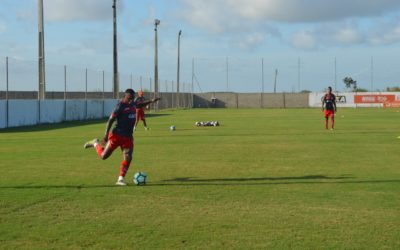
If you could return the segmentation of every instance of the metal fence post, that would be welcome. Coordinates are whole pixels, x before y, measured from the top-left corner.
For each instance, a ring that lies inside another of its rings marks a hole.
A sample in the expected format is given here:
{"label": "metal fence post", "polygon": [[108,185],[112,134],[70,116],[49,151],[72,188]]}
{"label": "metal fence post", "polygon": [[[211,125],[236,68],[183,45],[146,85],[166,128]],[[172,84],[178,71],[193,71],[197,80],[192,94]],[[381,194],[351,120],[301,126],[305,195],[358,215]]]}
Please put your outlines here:
{"label": "metal fence post", "polygon": [[105,73],[103,69],[102,74],[102,105],[103,103],[102,108],[102,118],[106,117],[105,116],[105,94],[104,90],[105,82]]}
{"label": "metal fence post", "polygon": [[9,98],[8,94],[9,88],[9,77],[8,73],[9,75],[8,66],[8,57],[6,57],[6,128],[8,128],[9,124]]}
{"label": "metal fence post", "polygon": [[67,97],[67,67],[68,66],[64,65],[64,121],[68,120],[67,119],[67,99],[66,101]]}
{"label": "metal fence post", "polygon": [[87,120],[88,109],[87,96],[87,92],[88,76],[88,71],[86,67],[85,72],[85,120]]}

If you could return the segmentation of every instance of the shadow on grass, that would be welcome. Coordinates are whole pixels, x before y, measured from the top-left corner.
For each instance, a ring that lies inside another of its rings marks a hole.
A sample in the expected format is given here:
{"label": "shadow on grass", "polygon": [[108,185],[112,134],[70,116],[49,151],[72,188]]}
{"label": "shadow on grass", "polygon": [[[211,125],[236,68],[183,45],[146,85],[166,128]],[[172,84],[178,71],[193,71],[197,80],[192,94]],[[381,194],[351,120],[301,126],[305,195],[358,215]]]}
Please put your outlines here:
{"label": "shadow on grass", "polygon": [[[106,124],[107,120],[108,119],[96,119],[92,120],[71,121],[67,121],[59,123],[45,123],[37,125],[26,126],[16,127],[4,128],[6,129],[0,129],[0,134],[3,133],[10,133],[31,132],[36,132],[53,130],[60,129],[76,127],[97,124],[102,123]],[[161,114],[146,114],[146,117],[153,117],[164,116],[171,115],[167,113],[163,113]]]}
{"label": "shadow on grass", "polygon": [[257,181],[267,181],[288,180],[304,180],[323,179],[332,180],[349,179],[353,179],[353,177],[349,176],[330,177],[322,175],[310,175],[306,176],[302,176],[296,177],[297,176],[285,177],[264,177],[242,178],[227,178],[205,179],[199,179],[192,177],[180,177],[172,179],[167,180],[163,180],[163,182],[233,182],[231,181],[236,182]]}
{"label": "shadow on grass", "polygon": [[0,186],[0,189],[76,189],[81,190],[79,189],[96,188],[118,188],[122,186],[112,185],[53,185],[49,184],[51,185],[25,185],[5,186]]}
{"label": "shadow on grass", "polygon": [[[379,180],[358,180],[350,176],[344,176],[332,177],[321,175],[308,175],[310,176],[288,177],[271,177],[249,178],[229,178],[207,179],[199,179],[192,177],[183,177],[160,181],[162,182],[150,182],[145,186],[243,186],[284,185],[299,184],[303,185],[324,184],[377,184],[400,183],[400,180],[395,179]],[[75,189],[79,190],[83,189],[106,188],[125,188],[120,186],[114,185],[53,185],[30,185],[0,186],[0,190],[3,189]],[[128,186],[136,186],[132,184],[128,184]]]}
{"label": "shadow on grass", "polygon": [[106,119],[95,119],[97,120],[67,121],[59,123],[47,123],[36,125],[29,126],[13,127],[4,129],[0,129],[0,133],[10,133],[31,132],[36,132],[54,130],[68,128],[83,126],[97,124],[102,123],[106,123]]}
{"label": "shadow on grass", "polygon": [[395,179],[381,180],[357,180],[352,177],[345,177],[307,176],[302,177],[287,177],[269,178],[271,177],[263,178],[241,178],[219,179],[194,179],[191,177],[186,177],[173,179],[169,180],[165,180],[161,183],[150,183],[146,186],[252,186],[285,185],[300,185],[327,184],[379,184],[396,183],[400,183],[400,180]]}

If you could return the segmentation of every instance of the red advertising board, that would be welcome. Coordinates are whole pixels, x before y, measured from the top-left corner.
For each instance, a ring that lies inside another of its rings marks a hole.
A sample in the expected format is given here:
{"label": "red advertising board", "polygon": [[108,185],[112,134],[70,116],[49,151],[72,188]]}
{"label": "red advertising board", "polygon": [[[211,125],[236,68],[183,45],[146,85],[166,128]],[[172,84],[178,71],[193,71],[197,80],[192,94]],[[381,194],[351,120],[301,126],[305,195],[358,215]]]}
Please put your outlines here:
{"label": "red advertising board", "polygon": [[374,94],[370,94],[368,95],[354,95],[354,103],[358,104],[362,104],[379,103],[394,102],[395,100],[395,95],[386,95]]}

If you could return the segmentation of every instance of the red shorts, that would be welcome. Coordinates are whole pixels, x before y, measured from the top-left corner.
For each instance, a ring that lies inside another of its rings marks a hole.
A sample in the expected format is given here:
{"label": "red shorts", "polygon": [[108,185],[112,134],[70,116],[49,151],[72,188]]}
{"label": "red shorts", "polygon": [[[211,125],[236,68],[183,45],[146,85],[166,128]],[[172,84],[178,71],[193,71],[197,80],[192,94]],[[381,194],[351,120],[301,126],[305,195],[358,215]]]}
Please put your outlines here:
{"label": "red shorts", "polygon": [[144,120],[145,118],[144,110],[142,109],[137,109],[136,112],[136,119],[139,120]]}
{"label": "red shorts", "polygon": [[335,114],[334,110],[325,110],[324,113],[324,117],[327,118],[329,117],[334,118],[334,114]]}
{"label": "red shorts", "polygon": [[129,149],[133,149],[133,138],[131,137],[127,137],[116,134],[110,133],[108,138],[108,142],[111,149],[114,150],[118,147],[119,147],[122,149],[128,148]]}

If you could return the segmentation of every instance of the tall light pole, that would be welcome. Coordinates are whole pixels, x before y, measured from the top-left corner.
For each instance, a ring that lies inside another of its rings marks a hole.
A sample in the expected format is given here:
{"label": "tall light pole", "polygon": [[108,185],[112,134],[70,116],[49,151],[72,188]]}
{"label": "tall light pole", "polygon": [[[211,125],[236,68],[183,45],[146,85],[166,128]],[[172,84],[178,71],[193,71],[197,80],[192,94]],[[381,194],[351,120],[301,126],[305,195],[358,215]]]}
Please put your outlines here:
{"label": "tall light pole", "polygon": [[38,66],[39,73],[38,71],[39,80],[38,78],[39,83],[38,90],[38,99],[45,99],[45,58],[44,37],[44,32],[43,11],[43,0],[39,0],[38,3],[38,33],[39,37],[38,50]]}
{"label": "tall light pole", "polygon": [[177,105],[175,106],[179,107],[180,105],[180,101],[179,103],[180,97],[179,98],[180,91],[179,87],[180,79],[180,37],[183,31],[179,30],[178,35],[178,50],[177,67]]}
{"label": "tall light pole", "polygon": [[275,70],[274,86],[274,93],[276,93],[277,78],[278,74],[278,69]]}
{"label": "tall light pole", "polygon": [[335,56],[334,61],[334,83],[335,91],[339,91],[337,89],[337,60]]}
{"label": "tall light pole", "polygon": [[119,83],[118,68],[118,64],[117,45],[117,19],[116,15],[117,11],[116,0],[113,0],[113,7],[112,5],[113,11],[113,96],[114,100],[119,98]]}
{"label": "tall light pole", "polygon": [[371,76],[370,85],[371,83],[370,91],[373,92],[374,90],[373,91],[374,77],[374,59],[372,55],[371,58]]}
{"label": "tall light pole", "polygon": [[230,91],[229,90],[229,66],[228,57],[226,57],[226,92]]}
{"label": "tall light pole", "polygon": [[[155,26],[155,30],[154,28],[155,34],[155,47],[154,64],[154,98],[156,98],[158,93],[158,43],[157,30],[157,26],[160,25],[160,20],[156,19],[155,20],[154,24]],[[157,110],[157,103],[155,106]]]}
{"label": "tall light pole", "polygon": [[299,56],[298,61],[298,92],[302,91],[300,89],[300,75],[301,61]]}

